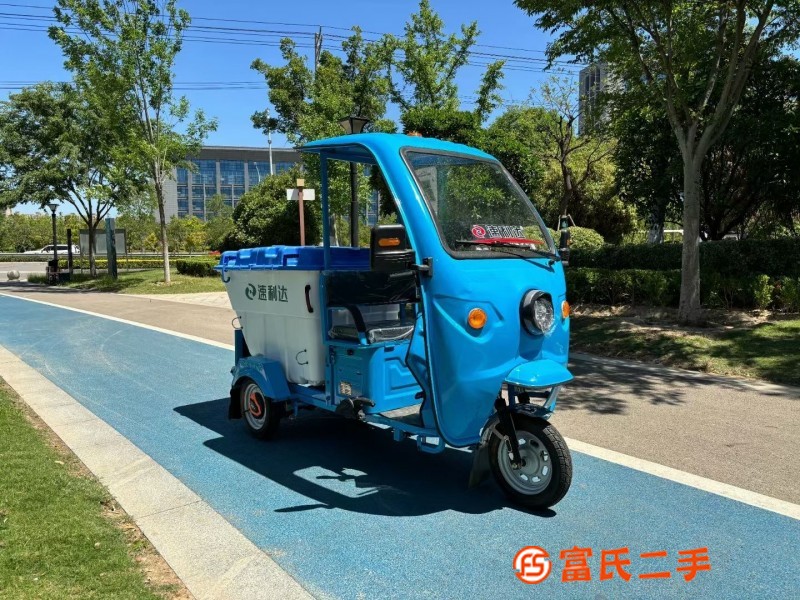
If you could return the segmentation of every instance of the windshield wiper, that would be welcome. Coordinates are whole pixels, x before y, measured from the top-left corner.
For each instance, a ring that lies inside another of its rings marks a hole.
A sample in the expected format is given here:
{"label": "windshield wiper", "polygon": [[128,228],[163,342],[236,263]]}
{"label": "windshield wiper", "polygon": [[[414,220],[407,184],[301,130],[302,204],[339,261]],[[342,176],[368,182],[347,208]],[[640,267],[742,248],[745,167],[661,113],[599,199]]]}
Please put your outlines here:
{"label": "windshield wiper", "polygon": [[[556,254],[533,248],[532,245],[536,243],[541,243],[536,240],[528,240],[520,238],[490,238],[482,240],[457,240],[456,243],[467,245],[486,246],[491,248],[514,249],[529,251],[553,261],[561,261],[561,257]],[[524,256],[519,254],[514,254],[518,256]]]}

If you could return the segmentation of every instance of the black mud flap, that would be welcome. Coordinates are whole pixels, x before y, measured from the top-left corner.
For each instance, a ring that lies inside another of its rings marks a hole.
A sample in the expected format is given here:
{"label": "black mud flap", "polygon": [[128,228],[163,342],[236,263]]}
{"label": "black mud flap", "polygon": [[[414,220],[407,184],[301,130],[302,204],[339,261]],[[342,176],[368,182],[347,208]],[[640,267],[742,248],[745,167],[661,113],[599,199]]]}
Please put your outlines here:
{"label": "black mud flap", "polygon": [[482,442],[477,445],[473,450],[473,465],[470,474],[468,487],[471,489],[480,486],[488,477],[490,472],[489,455],[488,457],[489,450],[488,439],[486,443]]}
{"label": "black mud flap", "polygon": [[238,387],[230,389],[230,401],[228,411],[228,419],[242,419],[241,403],[239,397],[240,391]]}

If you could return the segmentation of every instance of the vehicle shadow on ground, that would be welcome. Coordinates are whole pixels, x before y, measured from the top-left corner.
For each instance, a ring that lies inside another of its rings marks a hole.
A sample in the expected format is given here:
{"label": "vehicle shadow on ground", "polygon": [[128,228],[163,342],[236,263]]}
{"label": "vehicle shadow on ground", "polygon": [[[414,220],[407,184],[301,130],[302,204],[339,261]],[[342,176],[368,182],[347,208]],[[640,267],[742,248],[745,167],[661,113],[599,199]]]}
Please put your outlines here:
{"label": "vehicle shadow on ground", "polygon": [[[713,389],[717,392],[721,390],[732,394],[743,393],[752,394],[758,382],[751,383],[745,380],[702,373],[667,369],[631,361],[631,365],[580,361],[576,360],[569,365],[576,379],[564,387],[559,396],[557,406],[559,410],[581,410],[600,415],[623,415],[627,413],[633,399],[641,399],[652,405],[683,406],[689,404],[695,394]],[[758,395],[791,399],[797,399],[797,388],[774,386],[763,386],[757,390]]]}
{"label": "vehicle shadow on ground", "polygon": [[[469,489],[467,484],[472,463],[472,453],[447,448],[442,454],[430,455],[417,451],[415,441],[394,442],[390,432],[316,410],[302,413],[297,419],[284,419],[277,437],[269,441],[258,440],[249,435],[242,420],[226,420],[229,400],[225,398],[177,407],[175,411],[221,436],[203,443],[212,450],[309,499],[307,504],[277,508],[276,513],[333,508],[374,515],[399,516],[418,516],[450,510],[470,514],[479,514],[504,509],[519,509],[508,501],[490,478],[478,488]],[[548,509],[529,513],[541,517],[554,517],[556,512]]]}

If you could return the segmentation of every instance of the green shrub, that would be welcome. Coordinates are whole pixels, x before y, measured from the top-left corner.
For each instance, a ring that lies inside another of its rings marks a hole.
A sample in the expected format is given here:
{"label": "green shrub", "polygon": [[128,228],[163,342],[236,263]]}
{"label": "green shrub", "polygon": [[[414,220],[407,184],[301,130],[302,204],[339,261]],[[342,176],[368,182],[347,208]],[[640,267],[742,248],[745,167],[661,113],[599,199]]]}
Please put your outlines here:
{"label": "green shrub", "polygon": [[52,253],[48,254],[34,254],[28,255],[24,254],[4,253],[0,256],[0,262],[45,262],[52,259],[53,257]]}
{"label": "green shrub", "polygon": [[769,276],[761,274],[756,276],[751,280],[749,291],[752,297],[754,308],[762,310],[767,308],[772,304],[774,287],[775,287],[771,281]]}
{"label": "green shrub", "polygon": [[[158,268],[163,266],[163,260],[159,258],[135,258],[127,259],[118,257],[117,264],[117,269],[149,269]],[[89,259],[73,259],[73,269],[89,269]],[[108,269],[108,260],[104,258],[102,259],[95,259],[95,265],[97,269]],[[68,266],[67,259],[59,259],[59,267],[65,270]]]}
{"label": "green shrub", "polygon": [[[641,304],[653,306],[678,306],[680,292],[680,270],[664,271],[629,269],[623,270],[581,268],[569,267],[566,271],[568,301],[576,303],[591,303],[611,305],[632,304]],[[735,277],[718,274],[711,274],[701,277],[701,298],[704,305],[711,308],[765,309],[775,303],[775,286],[768,275],[755,275]],[[790,280],[790,286],[783,285],[783,291],[787,295],[786,306],[796,302],[800,303],[800,282],[794,289]]]}
{"label": "green shrub", "polygon": [[[728,240],[700,243],[700,263],[702,272],[739,277],[747,273],[768,275],[774,277],[800,277],[800,238],[786,238],[771,240]],[[616,269],[672,270],[681,268],[682,245],[678,243],[655,244],[657,245],[640,244],[621,246],[604,246],[600,248],[590,249],[574,246],[570,261],[571,266]]]}
{"label": "green shrub", "polygon": [[[593,229],[581,227],[570,227],[571,250],[593,250],[601,248],[605,245],[605,241],[602,235]],[[557,247],[559,246],[560,238],[560,232],[551,229],[550,233]]]}
{"label": "green shrub", "polygon": [[176,266],[179,273],[196,277],[219,277],[219,272],[215,271],[213,267],[219,264],[219,259],[202,259],[188,260],[180,259],[176,261]]}
{"label": "green shrub", "polygon": [[778,306],[783,309],[790,312],[800,312],[800,279],[796,278],[785,278],[778,284],[776,292]]}

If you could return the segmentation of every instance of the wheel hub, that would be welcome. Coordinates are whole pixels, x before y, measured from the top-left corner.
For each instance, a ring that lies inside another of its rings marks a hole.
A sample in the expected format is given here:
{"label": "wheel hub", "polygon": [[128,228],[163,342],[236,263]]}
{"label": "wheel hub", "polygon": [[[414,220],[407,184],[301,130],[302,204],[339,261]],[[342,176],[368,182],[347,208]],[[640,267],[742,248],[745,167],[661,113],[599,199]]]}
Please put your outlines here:
{"label": "wheel hub", "polygon": [[519,450],[522,461],[520,465],[514,465],[509,442],[507,438],[504,443],[500,445],[498,460],[501,472],[508,483],[518,491],[527,494],[534,494],[543,491],[550,482],[552,475],[551,461],[549,454],[540,440],[532,433],[525,431],[518,431],[517,435],[519,442]]}

